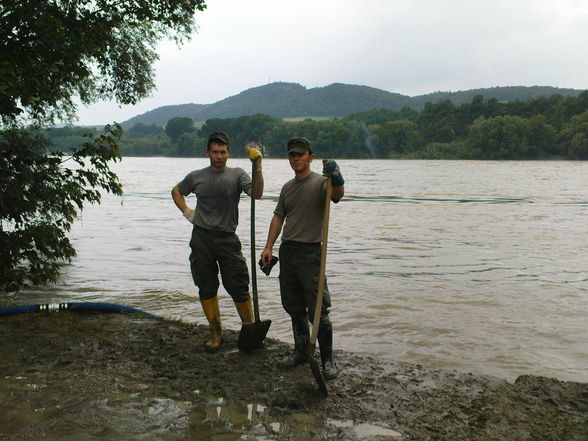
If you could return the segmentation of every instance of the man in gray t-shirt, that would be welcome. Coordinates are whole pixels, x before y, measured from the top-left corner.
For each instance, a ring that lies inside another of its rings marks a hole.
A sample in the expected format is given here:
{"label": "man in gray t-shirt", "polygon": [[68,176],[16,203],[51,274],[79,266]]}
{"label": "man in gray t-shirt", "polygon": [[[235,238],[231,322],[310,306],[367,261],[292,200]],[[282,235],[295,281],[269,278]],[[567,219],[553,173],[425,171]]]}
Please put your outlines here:
{"label": "man in gray t-shirt", "polygon": [[[337,202],[344,196],[344,180],[335,161],[325,161],[322,176],[312,171],[310,167],[313,157],[308,138],[296,137],[288,141],[288,155],[291,167],[295,173],[295,178],[289,181],[283,186],[271,221],[266,245],[261,255],[262,264],[267,267],[271,262],[273,246],[281,232],[284,225],[279,253],[280,259],[280,289],[282,305],[291,318],[295,344],[294,352],[280,363],[280,367],[292,367],[306,361],[306,351],[309,341],[309,321],[313,321],[320,269],[322,231],[326,192],[326,176],[331,176],[333,180],[332,201]],[[333,331],[329,316],[331,301],[327,286],[325,281],[323,303],[320,318],[318,337],[324,374],[326,378],[334,378],[339,371],[333,359],[332,348]]]}
{"label": "man in gray t-shirt", "polygon": [[[238,205],[242,191],[259,199],[263,193],[264,182],[261,170],[261,153],[255,148],[247,147],[247,155],[256,165],[256,188],[252,190],[252,181],[243,169],[226,167],[227,160],[231,153],[228,136],[222,132],[215,132],[209,136],[206,152],[210,160],[210,166],[190,173],[172,189],[172,197],[176,205],[193,226],[190,244],[191,249],[190,264],[193,281],[199,289],[199,298],[210,326],[211,338],[205,345],[206,349],[212,352],[218,350],[222,341],[222,330],[217,293],[219,285],[218,274],[220,270],[223,285],[234,301],[241,319],[243,323],[254,323],[253,312],[249,290],[249,276],[245,258],[242,253],[240,240],[235,233],[238,223]],[[185,197],[192,193],[197,196],[196,210],[188,208]]]}

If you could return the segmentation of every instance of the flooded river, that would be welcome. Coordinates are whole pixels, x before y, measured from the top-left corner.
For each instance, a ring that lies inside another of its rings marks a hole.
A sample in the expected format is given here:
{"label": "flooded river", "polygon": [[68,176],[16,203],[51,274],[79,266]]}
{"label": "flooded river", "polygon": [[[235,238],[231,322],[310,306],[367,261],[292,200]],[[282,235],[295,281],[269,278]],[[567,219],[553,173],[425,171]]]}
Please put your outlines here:
{"label": "flooded river", "polygon": [[[332,315],[336,348],[429,366],[492,375],[511,380],[524,373],[568,380],[588,382],[588,162],[532,162],[343,160],[339,162],[346,181],[346,197],[331,210],[327,272],[333,299]],[[188,269],[190,226],[173,204],[169,190],[190,171],[207,165],[205,159],[149,158],[126,158],[114,167],[124,185],[125,197],[106,196],[100,206],[87,207],[71,233],[78,254],[56,285],[5,298],[10,304],[88,301],[112,302],[139,308],[157,315],[190,323],[206,323]],[[265,195],[256,205],[257,255],[265,243],[266,231],[282,184],[293,175],[286,160],[264,160]],[[273,319],[269,337],[291,342],[290,322],[280,306],[276,268],[268,278],[258,271],[261,316]],[[249,200],[243,195],[238,232],[249,262]],[[226,292],[221,291],[221,313],[226,328],[239,329],[237,314]],[[250,168],[248,160],[230,159],[230,165]],[[312,167],[320,171],[318,159]]]}

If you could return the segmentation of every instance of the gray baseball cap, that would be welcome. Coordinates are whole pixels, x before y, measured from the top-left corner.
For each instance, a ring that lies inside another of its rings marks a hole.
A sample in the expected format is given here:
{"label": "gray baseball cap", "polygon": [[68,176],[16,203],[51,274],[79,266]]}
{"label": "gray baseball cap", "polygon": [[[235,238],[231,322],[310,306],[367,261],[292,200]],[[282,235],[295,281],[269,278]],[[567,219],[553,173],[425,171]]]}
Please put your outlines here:
{"label": "gray baseball cap", "polygon": [[219,131],[220,132],[215,132],[210,135],[208,139],[208,140],[209,145],[212,141],[220,141],[220,143],[224,144],[229,145],[229,138],[227,134]]}
{"label": "gray baseball cap", "polygon": [[294,137],[289,139],[287,143],[287,148],[288,152],[293,152],[302,154],[306,151],[311,151],[310,146],[310,142],[307,138],[303,137]]}

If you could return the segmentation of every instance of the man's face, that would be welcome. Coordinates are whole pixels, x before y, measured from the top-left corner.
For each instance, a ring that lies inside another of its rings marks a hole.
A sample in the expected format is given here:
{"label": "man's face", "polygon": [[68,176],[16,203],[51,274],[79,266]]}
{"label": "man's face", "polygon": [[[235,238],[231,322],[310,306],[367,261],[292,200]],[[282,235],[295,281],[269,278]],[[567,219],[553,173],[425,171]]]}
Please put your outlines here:
{"label": "man's face", "polygon": [[207,154],[210,160],[211,167],[216,170],[222,170],[226,165],[227,160],[230,155],[230,150],[227,144],[218,143],[213,141],[209,145],[207,149]]}
{"label": "man's face", "polygon": [[289,152],[288,155],[289,161],[292,169],[297,173],[301,173],[310,169],[310,164],[314,156],[307,151],[303,152],[305,153]]}

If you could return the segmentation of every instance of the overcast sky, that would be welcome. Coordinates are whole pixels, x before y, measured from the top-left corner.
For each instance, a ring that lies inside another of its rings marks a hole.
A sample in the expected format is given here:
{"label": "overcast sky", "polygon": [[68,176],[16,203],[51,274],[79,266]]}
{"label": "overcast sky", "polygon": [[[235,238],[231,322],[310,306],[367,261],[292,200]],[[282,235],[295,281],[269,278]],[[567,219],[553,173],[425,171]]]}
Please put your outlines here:
{"label": "overcast sky", "polygon": [[163,105],[191,103],[208,104],[270,82],[296,82],[308,88],[322,87],[334,83],[358,84],[412,96],[438,91],[454,91],[498,86],[533,85],[588,89],[588,0],[249,0],[208,0],[208,8],[195,16],[199,29],[190,42],[179,48],[174,43],[164,42],[159,47],[160,60],[155,65],[157,91],[137,105],[121,107],[114,103],[101,103],[79,109],[79,124],[103,124],[125,120]]}

